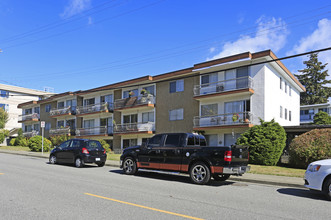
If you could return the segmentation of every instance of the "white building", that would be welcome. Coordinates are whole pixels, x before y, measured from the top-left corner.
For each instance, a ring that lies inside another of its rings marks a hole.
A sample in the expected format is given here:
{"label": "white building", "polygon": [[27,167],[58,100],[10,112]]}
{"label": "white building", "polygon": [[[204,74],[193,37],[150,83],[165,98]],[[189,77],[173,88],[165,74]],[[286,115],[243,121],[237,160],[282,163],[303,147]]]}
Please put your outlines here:
{"label": "white building", "polygon": [[306,105],[300,106],[300,124],[308,124],[313,123],[314,115],[320,111],[323,111],[327,113],[331,116],[331,101],[330,101],[327,103],[311,105]]}
{"label": "white building", "polygon": [[14,86],[2,84],[0,84],[0,108],[2,108],[6,110],[9,114],[9,121],[5,124],[5,129],[12,131],[18,128],[20,128],[23,126],[18,122],[19,120],[19,116],[22,115],[22,110],[18,108],[17,109],[18,104],[23,103],[21,102],[36,101],[50,96],[54,94],[41,91],[30,89]]}

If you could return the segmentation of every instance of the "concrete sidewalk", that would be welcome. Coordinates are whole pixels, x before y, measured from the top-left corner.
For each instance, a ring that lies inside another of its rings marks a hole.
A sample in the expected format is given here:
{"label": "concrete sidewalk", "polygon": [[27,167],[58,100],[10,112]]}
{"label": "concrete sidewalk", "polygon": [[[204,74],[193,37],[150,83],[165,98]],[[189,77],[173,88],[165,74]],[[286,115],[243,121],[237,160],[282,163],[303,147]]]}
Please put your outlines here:
{"label": "concrete sidewalk", "polygon": [[[239,181],[255,183],[271,185],[289,187],[302,188],[306,188],[302,185],[304,184],[304,180],[302,178],[294,177],[279,176],[271,175],[264,175],[258,174],[246,173],[242,176],[231,176],[230,180],[235,181]],[[10,150],[0,149],[0,153],[12,154],[26,156],[36,157],[48,159],[49,157],[49,152],[42,153],[38,152],[14,151]],[[107,160],[106,162],[106,166],[116,167],[119,168],[119,161]]]}

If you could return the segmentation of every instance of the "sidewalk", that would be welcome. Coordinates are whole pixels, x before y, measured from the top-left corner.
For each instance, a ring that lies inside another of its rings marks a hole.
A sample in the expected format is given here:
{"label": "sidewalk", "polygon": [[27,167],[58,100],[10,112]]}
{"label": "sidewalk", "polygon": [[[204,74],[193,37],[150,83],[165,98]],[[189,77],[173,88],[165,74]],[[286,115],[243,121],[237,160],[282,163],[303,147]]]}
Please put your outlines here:
{"label": "sidewalk", "polygon": [[[266,175],[256,174],[246,173],[242,176],[231,176],[229,180],[255,183],[271,185],[289,187],[302,188],[306,188],[302,185],[304,184],[304,180],[302,178],[294,177],[279,176],[271,175]],[[16,151],[0,149],[0,153],[11,154],[26,156],[36,157],[48,159],[49,157],[49,152],[45,152],[43,155],[41,152],[36,152]],[[119,168],[119,161],[107,160],[106,162],[106,166],[116,167]]]}

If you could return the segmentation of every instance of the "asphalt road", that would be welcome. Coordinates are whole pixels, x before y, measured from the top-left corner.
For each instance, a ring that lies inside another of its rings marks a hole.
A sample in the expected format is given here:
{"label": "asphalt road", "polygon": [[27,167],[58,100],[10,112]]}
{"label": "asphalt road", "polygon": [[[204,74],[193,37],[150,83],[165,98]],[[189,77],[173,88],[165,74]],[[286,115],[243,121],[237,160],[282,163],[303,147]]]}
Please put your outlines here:
{"label": "asphalt road", "polygon": [[136,176],[123,175],[120,169],[108,167],[99,167],[92,165],[81,168],[65,165],[49,165],[47,159],[5,154],[0,154],[0,219],[145,219],[277,219],[330,219],[331,213],[330,202],[325,200],[322,195],[304,189],[286,188],[248,183],[228,181],[224,183],[213,182],[209,185],[203,186],[191,184],[186,176],[171,175],[147,172],[141,172]]}

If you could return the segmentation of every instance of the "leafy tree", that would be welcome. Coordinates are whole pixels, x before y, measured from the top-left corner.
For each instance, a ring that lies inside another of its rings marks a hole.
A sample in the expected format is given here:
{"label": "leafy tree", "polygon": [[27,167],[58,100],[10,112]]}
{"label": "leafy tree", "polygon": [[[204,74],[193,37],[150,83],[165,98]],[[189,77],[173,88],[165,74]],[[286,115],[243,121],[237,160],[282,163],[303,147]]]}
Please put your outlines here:
{"label": "leafy tree", "polygon": [[247,130],[241,137],[237,139],[237,144],[241,145],[245,145],[249,146],[250,163],[264,165],[276,165],[281,155],[286,144],[286,134],[284,128],[274,121],[274,119],[269,122],[266,122],[261,119],[260,120],[261,125],[256,125]]}
{"label": "leafy tree", "polygon": [[9,131],[4,129],[0,129],[0,144],[4,142],[2,141],[6,140],[4,139],[9,136]]}
{"label": "leafy tree", "polygon": [[321,111],[319,112],[316,114],[315,113],[314,120],[314,124],[321,125],[326,125],[331,124],[331,116],[328,115],[328,113]]}
{"label": "leafy tree", "polygon": [[307,168],[308,164],[314,161],[330,158],[331,154],[331,129],[315,129],[310,131],[298,136],[298,137],[294,138],[289,147],[290,163],[292,166],[300,168]]}
{"label": "leafy tree", "polygon": [[0,129],[3,129],[4,128],[6,123],[8,122],[9,118],[9,116],[7,112],[2,108],[0,108]]}
{"label": "leafy tree", "polygon": [[324,70],[328,63],[324,64],[318,61],[318,53],[313,53],[309,55],[309,60],[303,62],[306,66],[306,68],[298,71],[302,73],[302,74],[295,75],[301,83],[306,87],[306,93],[301,93],[300,100],[301,105],[308,105],[315,104],[326,103],[328,98],[331,96],[331,88],[325,85],[331,83],[331,80],[325,80],[328,75],[328,70]]}

